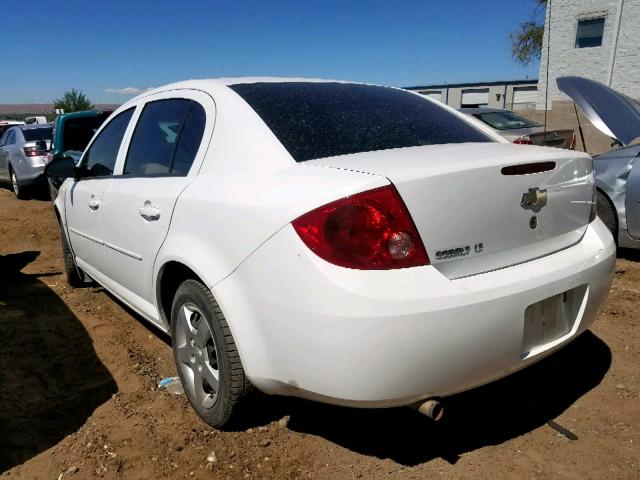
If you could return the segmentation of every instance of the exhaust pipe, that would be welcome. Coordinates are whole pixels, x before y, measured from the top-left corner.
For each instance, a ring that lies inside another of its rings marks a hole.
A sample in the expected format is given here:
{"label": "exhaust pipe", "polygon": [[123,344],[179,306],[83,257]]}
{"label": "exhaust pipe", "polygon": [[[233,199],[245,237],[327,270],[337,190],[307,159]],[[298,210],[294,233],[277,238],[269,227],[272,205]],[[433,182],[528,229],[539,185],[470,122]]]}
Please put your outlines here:
{"label": "exhaust pipe", "polygon": [[435,422],[440,421],[444,414],[444,408],[439,400],[431,398],[433,399],[428,399],[423,402],[419,403],[414,406],[418,411],[420,413],[431,419]]}

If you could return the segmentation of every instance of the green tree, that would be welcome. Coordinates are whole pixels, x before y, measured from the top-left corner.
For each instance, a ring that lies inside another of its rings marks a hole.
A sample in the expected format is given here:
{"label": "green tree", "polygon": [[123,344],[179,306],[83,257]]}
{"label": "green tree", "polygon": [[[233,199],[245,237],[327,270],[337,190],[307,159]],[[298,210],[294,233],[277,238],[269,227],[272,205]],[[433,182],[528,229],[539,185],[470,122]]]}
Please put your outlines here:
{"label": "green tree", "polygon": [[80,90],[73,88],[65,92],[62,98],[54,100],[54,109],[63,109],[65,113],[68,113],[78,111],[89,110],[94,108],[94,106],[87,96]]}
{"label": "green tree", "polygon": [[512,55],[515,61],[526,66],[540,58],[544,34],[544,14],[547,4],[547,0],[535,0],[536,7],[530,20],[522,23],[516,31],[510,33],[510,37],[512,50]]}

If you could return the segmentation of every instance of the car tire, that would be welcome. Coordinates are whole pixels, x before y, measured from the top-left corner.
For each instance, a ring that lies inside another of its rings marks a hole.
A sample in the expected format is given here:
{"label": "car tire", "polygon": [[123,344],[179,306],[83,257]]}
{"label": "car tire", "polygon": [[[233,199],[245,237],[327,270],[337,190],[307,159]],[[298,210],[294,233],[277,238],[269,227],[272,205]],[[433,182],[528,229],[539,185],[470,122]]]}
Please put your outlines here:
{"label": "car tire", "polygon": [[65,272],[66,279],[70,287],[77,288],[84,286],[86,283],[77,266],[69,243],[62,224],[60,222],[60,232]]}
{"label": "car tire", "polygon": [[12,168],[10,168],[9,173],[13,191],[16,197],[21,200],[26,199],[26,188],[20,184],[20,182]]}
{"label": "car tire", "polygon": [[251,385],[245,374],[232,333],[220,308],[209,289],[197,280],[189,279],[180,284],[174,297],[171,314],[171,328],[173,352],[179,377],[189,401],[196,412],[205,422],[214,427],[221,428],[231,423],[240,402],[251,390]]}
{"label": "car tire", "polygon": [[48,190],[50,195],[51,201],[55,203],[59,190],[58,188],[54,186],[50,179],[47,179]]}
{"label": "car tire", "polygon": [[618,224],[616,212],[612,204],[606,195],[599,191],[597,191],[597,215],[603,222],[611,232],[617,244],[618,234]]}

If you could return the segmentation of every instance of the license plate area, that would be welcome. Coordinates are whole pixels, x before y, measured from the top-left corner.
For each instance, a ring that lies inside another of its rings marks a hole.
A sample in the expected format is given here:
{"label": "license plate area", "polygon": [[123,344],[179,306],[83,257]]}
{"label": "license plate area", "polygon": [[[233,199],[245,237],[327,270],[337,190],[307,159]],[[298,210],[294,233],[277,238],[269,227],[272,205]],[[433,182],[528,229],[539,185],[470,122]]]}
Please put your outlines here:
{"label": "license plate area", "polygon": [[524,327],[522,349],[522,357],[527,357],[537,348],[550,343],[563,337],[571,332],[575,324],[586,294],[587,286],[583,285],[550,297],[530,305],[526,308],[524,316]]}

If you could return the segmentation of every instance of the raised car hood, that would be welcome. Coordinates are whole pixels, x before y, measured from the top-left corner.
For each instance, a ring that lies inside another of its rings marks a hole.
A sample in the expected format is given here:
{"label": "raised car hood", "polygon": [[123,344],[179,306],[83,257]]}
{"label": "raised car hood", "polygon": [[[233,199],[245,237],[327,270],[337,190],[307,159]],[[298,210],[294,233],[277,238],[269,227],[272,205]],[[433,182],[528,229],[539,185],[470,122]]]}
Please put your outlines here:
{"label": "raised car hood", "polygon": [[598,82],[580,77],[568,76],[557,78],[557,84],[560,90],[570,97],[580,108],[596,128],[625,145],[627,145],[640,136],[640,103]]}

